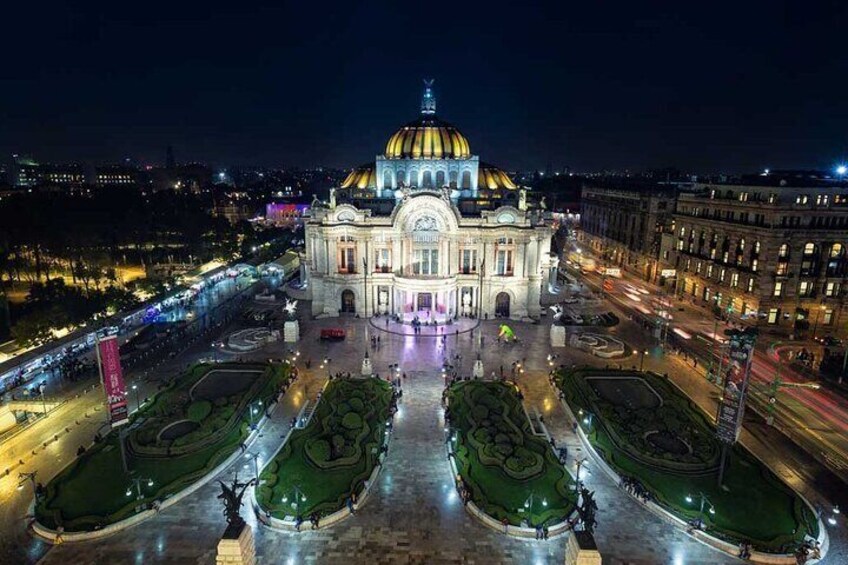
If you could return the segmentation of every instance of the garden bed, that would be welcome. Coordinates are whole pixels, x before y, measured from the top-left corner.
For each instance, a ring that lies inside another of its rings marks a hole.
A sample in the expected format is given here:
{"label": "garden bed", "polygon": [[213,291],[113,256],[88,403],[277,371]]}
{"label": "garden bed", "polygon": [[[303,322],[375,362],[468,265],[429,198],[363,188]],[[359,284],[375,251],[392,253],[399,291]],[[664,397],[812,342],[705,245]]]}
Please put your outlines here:
{"label": "garden bed", "polygon": [[259,505],[277,519],[300,516],[305,519],[314,512],[323,517],[343,508],[352,493],[361,496],[365,481],[369,478],[378,462],[387,429],[392,398],[392,387],[384,381],[372,379],[334,380],[329,383],[316,407],[309,423],[305,428],[292,431],[288,440],[261,473],[256,497]]}
{"label": "garden bed", "polygon": [[[818,536],[818,524],[812,509],[773,473],[738,444],[729,448],[723,486],[718,486],[718,461],[721,447],[715,436],[715,428],[703,413],[669,381],[655,374],[585,368],[560,373],[555,380],[572,411],[579,416],[580,424],[593,447],[620,476],[637,480],[647,489],[658,504],[684,520],[703,519],[708,533],[734,543],[749,539],[757,550],[773,553],[787,553],[803,541],[805,535]],[[653,402],[643,386],[661,396],[661,406],[650,407]],[[700,510],[700,492],[708,499],[703,515]],[[605,381],[616,386],[596,386]],[[642,380],[643,385],[626,385]]]}
{"label": "garden bed", "polygon": [[534,527],[538,525],[549,526],[564,521],[574,511],[576,498],[572,479],[558,459],[549,443],[545,439],[534,434],[514,387],[502,382],[462,381],[451,386],[447,393],[450,427],[450,440],[459,473],[475,504],[485,513],[498,521],[506,520],[512,525]]}
{"label": "garden bed", "polygon": [[[198,365],[183,375],[134,414],[124,429],[115,430],[89,449],[50,481],[36,507],[36,517],[39,523],[51,530],[61,526],[68,532],[95,530],[124,519],[147,507],[152,501],[173,495],[201,478],[232,454],[247,436],[249,423],[248,407],[261,400],[265,405],[271,401],[289,378],[286,366],[253,364],[218,364],[213,366]],[[240,372],[254,372],[254,385],[240,394],[220,397],[214,402],[193,400],[188,392],[196,383],[222,367]],[[119,439],[119,430],[126,435],[128,469],[134,477],[141,479],[141,500],[136,500],[136,488],[130,476],[123,469]]]}

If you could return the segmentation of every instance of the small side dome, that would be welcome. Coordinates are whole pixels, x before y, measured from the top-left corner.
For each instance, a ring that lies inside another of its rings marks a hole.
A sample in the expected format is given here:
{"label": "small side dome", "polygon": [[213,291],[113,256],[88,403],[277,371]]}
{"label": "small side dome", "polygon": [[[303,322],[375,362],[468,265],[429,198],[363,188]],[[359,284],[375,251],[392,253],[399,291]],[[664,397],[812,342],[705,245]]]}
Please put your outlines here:
{"label": "small side dome", "polygon": [[368,163],[356,167],[345,179],[341,184],[341,188],[376,189],[376,168],[374,163]]}
{"label": "small side dome", "polygon": [[481,162],[479,165],[478,176],[478,190],[485,189],[493,190],[500,189],[514,190],[518,188],[517,186],[504,171],[493,165]]}

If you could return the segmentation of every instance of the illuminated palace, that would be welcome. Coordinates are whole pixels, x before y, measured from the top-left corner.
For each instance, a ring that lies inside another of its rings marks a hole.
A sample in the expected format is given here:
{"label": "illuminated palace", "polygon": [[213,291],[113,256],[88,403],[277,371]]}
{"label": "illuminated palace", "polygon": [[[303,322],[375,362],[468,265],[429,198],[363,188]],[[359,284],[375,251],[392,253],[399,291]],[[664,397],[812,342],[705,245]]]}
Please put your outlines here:
{"label": "illuminated palace", "polygon": [[313,316],[394,314],[409,320],[416,316],[440,320],[464,316],[536,319],[540,314],[540,295],[557,263],[550,253],[552,229],[542,205],[531,203],[526,190],[515,185],[505,172],[478,159],[465,136],[454,126],[437,117],[432,82],[426,82],[419,117],[390,136],[383,153],[373,162],[358,167],[331,193],[329,202],[314,205],[306,224],[306,261]]}

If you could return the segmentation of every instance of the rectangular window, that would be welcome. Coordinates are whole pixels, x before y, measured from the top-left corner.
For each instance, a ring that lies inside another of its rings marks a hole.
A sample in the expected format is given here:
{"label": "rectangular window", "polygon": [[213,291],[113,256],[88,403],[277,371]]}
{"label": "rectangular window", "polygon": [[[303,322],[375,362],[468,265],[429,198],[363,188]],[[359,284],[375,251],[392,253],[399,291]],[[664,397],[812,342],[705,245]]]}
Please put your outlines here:
{"label": "rectangular window", "polygon": [[415,249],[413,256],[413,273],[417,275],[438,275],[438,249]]}
{"label": "rectangular window", "polygon": [[739,275],[738,273],[733,273],[731,276],[730,284],[731,288],[734,288],[738,287]]}
{"label": "rectangular window", "polygon": [[782,276],[787,274],[788,272],[788,263],[786,262],[778,262],[776,268],[776,275],[778,275]]}
{"label": "rectangular window", "polygon": [[469,274],[476,273],[477,267],[477,249],[462,249],[460,257],[460,269],[463,274]]}
{"label": "rectangular window", "polygon": [[801,281],[799,285],[799,294],[804,297],[809,296],[811,293],[812,287],[812,283],[809,281]]}
{"label": "rectangular window", "polygon": [[829,297],[833,297],[839,295],[840,285],[838,282],[828,282],[825,287],[825,296]]}
{"label": "rectangular window", "polygon": [[751,270],[754,272],[756,272],[758,268],[758,259],[752,259],[751,264]]}
{"label": "rectangular window", "polygon": [[713,270],[713,265],[711,264],[710,264],[707,266],[706,275],[707,278],[712,278]]}
{"label": "rectangular window", "polygon": [[782,281],[776,281],[774,286],[773,295],[773,296],[778,297],[782,296],[784,282]]}
{"label": "rectangular window", "polygon": [[747,292],[751,293],[752,291],[753,293],[754,283],[754,277],[749,277],[748,279],[747,288]]}
{"label": "rectangular window", "polygon": [[343,247],[339,249],[339,273],[348,274],[355,273],[356,261],[355,247]]}
{"label": "rectangular window", "polygon": [[723,268],[721,268],[719,274],[719,282],[722,283],[725,281],[726,270]]}
{"label": "rectangular window", "polygon": [[390,250],[387,248],[380,248],[375,250],[375,272],[382,272],[386,273],[389,272],[391,267],[390,262]]}
{"label": "rectangular window", "polygon": [[833,323],[833,310],[831,309],[825,309],[823,319],[823,324],[826,325],[832,325]]}
{"label": "rectangular window", "polygon": [[513,250],[498,250],[497,255],[497,260],[496,271],[498,275],[509,276],[513,275]]}
{"label": "rectangular window", "polygon": [[778,323],[779,315],[779,308],[771,308],[768,313],[767,323],[773,325]]}

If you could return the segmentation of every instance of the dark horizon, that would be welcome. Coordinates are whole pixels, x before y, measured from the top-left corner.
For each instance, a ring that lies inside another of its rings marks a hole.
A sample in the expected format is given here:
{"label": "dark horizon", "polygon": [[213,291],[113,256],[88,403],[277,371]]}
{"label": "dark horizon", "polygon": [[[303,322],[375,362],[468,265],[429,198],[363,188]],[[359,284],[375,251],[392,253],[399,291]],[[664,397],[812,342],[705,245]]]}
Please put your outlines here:
{"label": "dark horizon", "polygon": [[775,2],[716,5],[675,5],[671,7],[539,5],[519,8],[488,3],[485,9],[458,4],[438,17],[417,7],[386,4],[320,6],[146,5],[143,14],[130,5],[74,6],[63,4],[12,7],[3,41],[6,52],[19,54],[6,64],[0,102],[0,155],[28,154],[43,162],[119,162],[128,157],[141,164],[162,164],[168,144],[173,146],[178,160],[230,165],[351,167],[374,159],[392,132],[417,116],[423,78],[434,78],[439,116],[459,127],[480,159],[508,169],[637,170],[673,166],[690,173],[751,172],[763,169],[830,169],[848,156],[848,114],[843,94],[848,84],[848,59],[840,43],[848,7],[835,2],[812,5]]}

